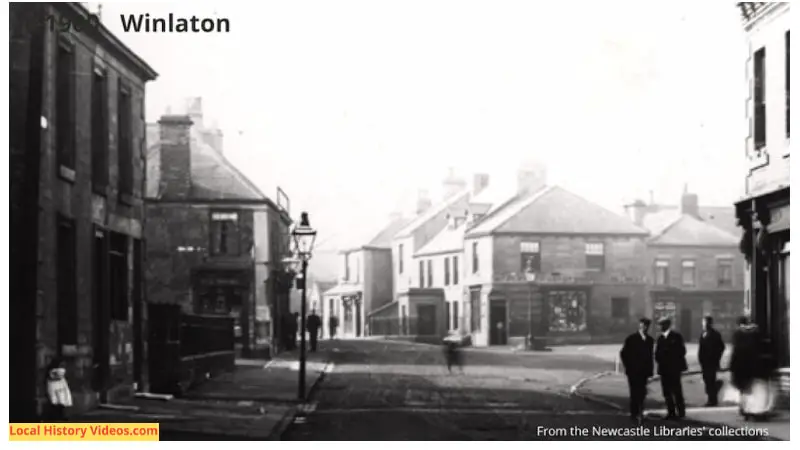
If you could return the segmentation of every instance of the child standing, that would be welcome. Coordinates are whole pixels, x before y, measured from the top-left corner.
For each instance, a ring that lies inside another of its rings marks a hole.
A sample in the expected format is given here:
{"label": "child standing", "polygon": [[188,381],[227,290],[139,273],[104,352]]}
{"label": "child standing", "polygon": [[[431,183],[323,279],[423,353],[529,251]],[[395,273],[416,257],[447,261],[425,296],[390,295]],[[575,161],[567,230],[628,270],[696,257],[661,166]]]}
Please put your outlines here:
{"label": "child standing", "polygon": [[64,361],[57,357],[51,363],[48,369],[47,384],[47,392],[50,409],[50,419],[56,421],[62,421],[66,420],[66,408],[72,407],[72,399],[70,390],[65,376],[66,372]]}

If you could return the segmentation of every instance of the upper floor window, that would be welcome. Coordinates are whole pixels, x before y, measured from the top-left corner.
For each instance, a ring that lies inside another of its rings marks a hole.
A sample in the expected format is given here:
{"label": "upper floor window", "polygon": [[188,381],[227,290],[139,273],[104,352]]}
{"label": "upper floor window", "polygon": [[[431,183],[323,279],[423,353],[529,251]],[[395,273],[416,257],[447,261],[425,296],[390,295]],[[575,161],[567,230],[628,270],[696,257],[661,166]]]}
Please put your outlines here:
{"label": "upper floor window", "polygon": [[444,261],[444,284],[445,286],[449,286],[450,282],[450,258],[445,257],[443,261]]}
{"label": "upper floor window", "polygon": [[696,272],[695,261],[691,260],[683,260],[682,263],[682,273],[681,278],[683,286],[695,286],[696,280]]}
{"label": "upper floor window", "polygon": [[762,47],[754,54],[754,76],[753,107],[754,145],[756,150],[760,150],[767,145],[766,126],[766,77],[766,69],[765,65],[766,59],[766,49]]}
{"label": "upper floor window", "polygon": [[717,262],[717,273],[718,287],[733,287],[733,261],[730,259],[719,259]]}
{"label": "upper floor window", "polygon": [[521,265],[520,269],[521,273],[527,273],[531,272],[536,273],[540,272],[541,268],[541,263],[540,242],[521,242],[520,246],[521,260]]}
{"label": "upper floor window", "polygon": [[61,167],[75,171],[75,131],[74,127],[75,107],[75,88],[73,72],[74,66],[74,55],[72,46],[61,41],[57,47],[55,107],[56,118],[55,123],[55,140],[59,173],[63,172]]}
{"label": "upper floor window", "polygon": [[655,261],[655,285],[664,286],[669,283],[669,261],[661,259]]}
{"label": "upper floor window", "polygon": [[478,272],[479,268],[478,249],[478,243],[477,241],[472,243],[472,270],[473,274]]}
{"label": "upper floor window", "polygon": [[459,282],[459,269],[458,256],[453,256],[452,258],[453,270],[453,284],[458,286]]}
{"label": "upper floor window", "polygon": [[425,264],[423,260],[419,260],[419,287],[424,289],[425,285]]}
{"label": "upper floor window", "polygon": [[239,217],[237,212],[211,212],[211,254],[218,255],[239,256],[240,252]]}
{"label": "upper floor window", "polygon": [[118,135],[118,168],[119,172],[118,187],[121,194],[133,195],[133,179],[134,175],[132,143],[132,135],[131,131],[132,125],[132,105],[130,92],[121,82],[118,91],[117,115]]}
{"label": "upper floor window", "polygon": [[433,267],[432,260],[429,259],[427,262],[428,275],[428,279],[427,286],[432,288],[433,284]]}
{"label": "upper floor window", "polygon": [[594,269],[600,271],[604,271],[605,265],[604,243],[593,242],[593,243],[585,243],[586,267],[589,269]]}
{"label": "upper floor window", "polygon": [[91,151],[92,155],[91,166],[93,187],[97,193],[105,194],[108,185],[109,171],[108,157],[107,96],[106,73],[98,68],[93,71],[92,80],[91,131]]}
{"label": "upper floor window", "polygon": [[350,279],[350,271],[349,258],[349,254],[345,253],[343,256],[344,272],[344,277],[345,281],[349,281]]}
{"label": "upper floor window", "polygon": [[399,274],[403,274],[404,267],[403,264],[403,253],[404,247],[401,243],[398,247],[398,272]]}

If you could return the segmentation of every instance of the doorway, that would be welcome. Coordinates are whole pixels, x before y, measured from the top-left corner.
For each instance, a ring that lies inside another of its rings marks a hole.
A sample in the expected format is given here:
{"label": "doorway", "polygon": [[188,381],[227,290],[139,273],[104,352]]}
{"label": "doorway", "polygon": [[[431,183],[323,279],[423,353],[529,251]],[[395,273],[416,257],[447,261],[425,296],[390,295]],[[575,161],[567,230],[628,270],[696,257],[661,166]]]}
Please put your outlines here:
{"label": "doorway", "polygon": [[133,281],[132,292],[133,314],[133,334],[134,380],[137,391],[144,391],[143,371],[144,357],[143,303],[142,254],[142,241],[139,239],[133,239]]}
{"label": "doorway", "polygon": [[417,307],[418,319],[418,327],[417,334],[424,336],[436,335],[436,305],[418,305]]}
{"label": "doorway", "polygon": [[496,345],[500,346],[507,345],[508,338],[506,302],[502,300],[491,300],[489,319],[490,323],[490,340],[489,345]]}
{"label": "doorway", "polygon": [[93,264],[92,268],[93,298],[93,366],[94,370],[93,377],[95,390],[99,393],[101,403],[107,402],[107,395],[109,372],[109,329],[110,319],[108,281],[108,268],[109,264],[108,255],[108,245],[106,232],[99,228],[95,227],[93,237]]}
{"label": "doorway", "polygon": [[680,316],[680,333],[683,335],[685,342],[691,342],[693,339],[693,333],[692,333],[694,326],[693,314],[691,308],[682,308]]}

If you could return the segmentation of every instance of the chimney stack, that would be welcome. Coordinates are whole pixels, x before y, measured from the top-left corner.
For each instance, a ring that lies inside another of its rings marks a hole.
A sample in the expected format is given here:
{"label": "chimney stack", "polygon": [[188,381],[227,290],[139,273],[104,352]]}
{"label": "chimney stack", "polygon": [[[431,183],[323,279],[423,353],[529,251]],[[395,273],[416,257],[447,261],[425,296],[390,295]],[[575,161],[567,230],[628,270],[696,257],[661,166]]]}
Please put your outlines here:
{"label": "chimney stack", "polygon": [[477,195],[481,193],[488,185],[489,181],[489,175],[484,173],[476,173],[473,177],[473,195]]}
{"label": "chimney stack", "polygon": [[630,219],[638,226],[643,226],[643,220],[646,212],[647,206],[641,199],[638,199],[631,204],[624,207]]}
{"label": "chimney stack", "polygon": [[203,114],[202,97],[192,97],[185,100],[186,109],[186,113],[190,118],[195,126],[200,129],[204,129],[203,120]]}
{"label": "chimney stack", "polygon": [[432,206],[432,202],[430,198],[427,190],[420,190],[418,196],[416,212],[417,214],[421,214],[428,210]]}
{"label": "chimney stack", "polygon": [[461,178],[457,177],[453,169],[450,167],[448,175],[443,181],[444,195],[444,199],[447,199],[460,192],[466,188],[466,182]]}
{"label": "chimney stack", "polygon": [[697,194],[690,193],[685,190],[681,198],[681,213],[685,215],[689,215],[694,217],[700,219],[699,208],[699,199]]}
{"label": "chimney stack", "polygon": [[187,115],[164,115],[159,121],[160,147],[160,170],[161,174],[159,192],[169,192],[171,196],[182,198],[188,198],[191,192],[191,137],[190,133],[193,122]]}
{"label": "chimney stack", "polygon": [[540,163],[530,163],[521,167],[518,171],[517,178],[518,190],[518,194],[523,195],[537,192],[544,188],[547,184],[547,170],[545,165]]}

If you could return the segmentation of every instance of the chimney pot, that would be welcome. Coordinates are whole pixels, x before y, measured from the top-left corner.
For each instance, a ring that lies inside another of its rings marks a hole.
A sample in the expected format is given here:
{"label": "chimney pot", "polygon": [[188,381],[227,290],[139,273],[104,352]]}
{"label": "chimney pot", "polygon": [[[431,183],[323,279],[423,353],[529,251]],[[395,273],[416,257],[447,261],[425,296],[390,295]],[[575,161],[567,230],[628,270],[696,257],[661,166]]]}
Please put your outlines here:
{"label": "chimney pot", "polygon": [[697,194],[685,192],[681,198],[681,214],[689,215],[699,219],[700,218],[699,209],[699,199]]}
{"label": "chimney pot", "polygon": [[547,185],[547,169],[543,164],[533,163],[520,168],[517,175],[518,189],[518,194],[528,194],[537,192]]}

